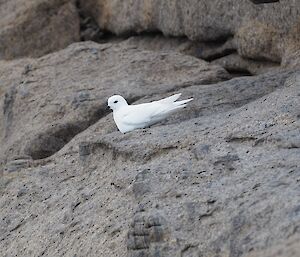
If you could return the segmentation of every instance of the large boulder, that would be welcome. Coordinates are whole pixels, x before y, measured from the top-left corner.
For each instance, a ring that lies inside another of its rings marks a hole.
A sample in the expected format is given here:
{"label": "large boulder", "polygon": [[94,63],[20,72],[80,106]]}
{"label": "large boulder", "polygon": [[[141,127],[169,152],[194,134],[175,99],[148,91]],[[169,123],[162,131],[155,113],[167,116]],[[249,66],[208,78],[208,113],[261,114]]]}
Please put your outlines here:
{"label": "large boulder", "polygon": [[[300,256],[299,154],[300,136],[299,4],[298,0],[277,1],[269,0],[157,1],[84,0],[76,1],[13,0],[0,2],[0,11],[5,30],[0,29],[6,46],[0,49],[6,59],[24,56],[45,56],[0,62],[0,256],[52,256],[185,257],[213,256],[250,257],[291,257]],[[113,94],[121,94],[131,103],[142,103],[160,99],[176,93],[182,93],[182,98],[195,98],[184,109],[152,127],[123,134],[117,130],[111,113],[106,110],[107,98]],[[80,42],[54,53],[44,54],[62,48],[77,38],[98,40],[107,31],[120,35],[144,32],[153,32],[146,35],[131,37],[123,43],[121,36],[108,43]],[[236,75],[264,74],[234,78],[222,66]],[[159,32],[180,38],[164,37]],[[79,35],[78,11],[81,18]]]}
{"label": "large boulder", "polygon": [[219,66],[209,64],[197,58],[173,52],[158,52],[139,50],[125,44],[98,44],[91,42],[73,44],[64,50],[36,59],[23,59],[10,62],[4,61],[0,63],[0,77],[2,85],[0,90],[2,112],[0,122],[1,147],[0,154],[2,162],[17,158],[26,156],[36,159],[46,158],[59,150],[77,134],[84,130],[107,114],[106,107],[108,97],[117,93],[123,95],[130,101],[136,100],[147,95],[169,92],[173,91],[183,86],[206,84],[210,84],[230,78],[229,74]]}
{"label": "large boulder", "polygon": [[248,0],[230,0],[225,2],[220,0],[204,1],[191,0],[187,1],[180,0],[172,1],[167,0],[165,1],[152,0],[148,1],[122,1],[118,0],[114,1],[100,0],[82,0],[81,6],[95,16],[101,28],[111,31],[117,34],[121,34],[133,32],[154,31],[158,30],[162,32],[166,35],[179,36],[186,36],[193,40],[197,40],[204,41],[220,39],[236,33],[242,26],[252,19],[266,23],[284,31],[288,31],[298,18],[297,14],[300,7],[297,1],[293,0],[289,0],[282,3],[277,3],[261,6],[256,6]]}
{"label": "large boulder", "polygon": [[93,17],[97,21],[100,28],[104,30],[110,31],[118,35],[147,32],[161,32],[166,36],[186,37],[193,41],[200,42],[223,42],[234,37],[236,42],[236,51],[244,58],[267,61],[278,64],[287,56],[292,56],[299,48],[299,34],[293,32],[299,27],[299,22],[300,2],[296,0],[276,1],[267,1],[271,3],[256,5],[248,0],[230,0],[226,1],[218,0],[207,1],[189,0],[169,0],[163,1],[157,0],[135,1],[125,1],[117,0],[113,1],[101,0],[82,0],[80,2],[83,9]]}
{"label": "large boulder", "polygon": [[71,0],[11,0],[0,2],[0,59],[12,59],[18,57],[28,56],[35,57],[61,49],[74,42],[79,41],[80,37],[79,16],[75,5],[75,1]]}
{"label": "large boulder", "polygon": [[[238,78],[208,85],[201,85],[203,66],[209,72],[210,66],[194,59],[184,60],[182,56],[162,56],[151,52],[140,52],[135,49],[122,50],[122,46],[88,44],[84,43],[72,46],[64,51],[35,61],[35,72],[31,80],[33,84],[39,73],[40,78],[26,103],[28,108],[20,114],[11,125],[17,127],[9,132],[16,135],[28,121],[33,124],[34,119],[43,125],[32,127],[37,135],[46,125],[46,120],[55,121],[55,112],[58,120],[66,121],[65,116],[71,118],[76,112],[68,106],[83,110],[89,106],[91,111],[100,110],[105,103],[105,95],[117,90],[136,103],[158,99],[171,93],[182,92],[184,97],[196,98],[186,108],[166,121],[147,129],[138,130],[124,135],[117,130],[110,114],[102,113],[95,122],[74,137],[60,150],[46,159],[30,161],[24,167],[7,170],[1,178],[0,191],[0,232],[0,251],[2,256],[128,256],[132,257],[143,256],[256,256],[294,257],[299,255],[299,159],[300,140],[299,135],[299,103],[300,75],[298,70],[290,70],[251,77]],[[183,77],[172,62],[173,58],[191,72],[189,83],[183,83]],[[90,92],[90,98],[77,95],[72,89],[77,83]],[[50,94],[41,94],[44,90],[38,91],[38,86],[44,83],[57,89]],[[159,68],[150,82],[143,75],[150,66]],[[37,108],[42,98],[50,103],[48,109]],[[97,58],[106,69],[90,66]],[[59,73],[54,64],[61,69],[68,66],[68,73]],[[21,91],[17,86],[15,102],[22,103],[18,98]],[[110,65],[113,59],[118,67],[119,73]],[[177,86],[169,83],[171,74]],[[55,79],[47,78],[47,73],[51,73]],[[136,71],[126,75],[134,66]],[[27,144],[22,137],[19,144]],[[63,113],[62,104],[67,111]]]}

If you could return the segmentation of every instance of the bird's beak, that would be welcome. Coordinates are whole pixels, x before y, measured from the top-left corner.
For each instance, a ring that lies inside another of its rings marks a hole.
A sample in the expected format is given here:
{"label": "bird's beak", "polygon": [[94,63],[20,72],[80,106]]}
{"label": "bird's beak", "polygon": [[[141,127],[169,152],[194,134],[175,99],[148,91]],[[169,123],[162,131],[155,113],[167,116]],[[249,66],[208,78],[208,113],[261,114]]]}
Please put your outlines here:
{"label": "bird's beak", "polygon": [[110,106],[108,106],[107,105],[106,110],[111,110]]}

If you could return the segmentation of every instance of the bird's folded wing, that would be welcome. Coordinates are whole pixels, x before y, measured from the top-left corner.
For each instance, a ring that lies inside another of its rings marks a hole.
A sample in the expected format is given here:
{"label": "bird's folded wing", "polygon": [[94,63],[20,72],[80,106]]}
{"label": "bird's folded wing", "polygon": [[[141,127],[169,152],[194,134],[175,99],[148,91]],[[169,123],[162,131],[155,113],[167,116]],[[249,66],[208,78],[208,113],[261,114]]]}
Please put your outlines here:
{"label": "bird's folded wing", "polygon": [[181,93],[177,93],[179,94],[175,94],[166,98],[156,101],[158,103],[166,104],[170,104],[176,101],[181,95]]}
{"label": "bird's folded wing", "polygon": [[166,106],[161,104],[155,103],[149,103],[147,104],[143,104],[135,106],[133,105],[124,113],[122,119],[123,123],[124,123],[128,125],[136,125],[140,124],[149,123],[159,115],[166,112]]}

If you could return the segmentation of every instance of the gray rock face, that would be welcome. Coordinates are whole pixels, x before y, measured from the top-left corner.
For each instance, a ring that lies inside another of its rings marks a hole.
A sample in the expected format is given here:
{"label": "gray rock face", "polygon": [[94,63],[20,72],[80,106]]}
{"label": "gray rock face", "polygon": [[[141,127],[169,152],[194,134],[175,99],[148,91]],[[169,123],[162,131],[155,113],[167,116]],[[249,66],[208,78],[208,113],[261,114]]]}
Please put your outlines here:
{"label": "gray rock face", "polygon": [[[28,59],[20,61],[14,61],[12,65],[8,67],[2,62],[1,80],[3,84],[3,89],[8,88],[3,92],[4,102],[0,104],[3,111],[3,121],[1,133],[2,143],[0,154],[4,162],[15,155],[27,155],[36,160],[50,156],[60,149],[75,136],[107,114],[106,108],[108,96],[118,93],[123,95],[130,101],[136,100],[145,96],[157,93],[161,94],[174,91],[181,87],[187,86],[213,83],[230,78],[229,74],[220,66],[212,65],[193,57],[177,53],[167,53],[138,50],[123,44],[105,44],[101,45],[90,42],[75,44],[62,51],[37,59]],[[13,76],[12,80],[9,75]]]}
{"label": "gray rock face", "polygon": [[[104,28],[119,34],[134,31],[139,32],[160,30],[166,35],[181,36],[185,35],[192,39],[214,40],[222,37],[226,37],[237,31],[243,23],[255,18],[259,21],[269,22],[271,26],[276,26],[283,29],[297,21],[297,13],[299,6],[297,1],[291,0],[272,4],[262,7],[258,7],[248,0],[239,1],[233,0],[223,2],[218,0],[210,1],[184,1],[180,0],[172,1],[158,1],[154,0],[141,2],[139,1],[120,1],[91,0],[87,1],[81,1],[82,6],[96,17],[99,25]],[[293,10],[293,13],[288,18],[286,14]],[[285,22],[280,24],[283,18]]]}
{"label": "gray rock face", "polygon": [[[299,210],[299,106],[300,71],[296,69],[283,70],[254,77],[230,78],[226,71],[219,67],[177,52],[161,52],[139,49],[126,42],[118,44],[78,43],[62,51],[37,59],[26,59],[2,63],[1,78],[3,85],[1,93],[3,115],[1,152],[3,165],[0,188],[1,237],[0,246],[2,256],[163,256],[297,256],[300,251],[297,241],[299,237],[298,225],[300,221]],[[150,128],[123,134],[117,131],[111,115],[104,111],[107,97],[114,93],[124,94],[131,102],[139,103],[158,99],[180,91],[184,97],[195,97],[188,107],[165,121]],[[13,67],[16,74],[9,75]]]}
{"label": "gray rock face", "polygon": [[12,59],[17,57],[30,56],[34,57],[39,56],[61,49],[74,42],[79,41],[79,17],[73,0],[10,0],[0,2],[0,59]]}
{"label": "gray rock face", "polygon": [[243,58],[269,62],[278,65],[286,59],[290,59],[299,49],[299,33],[294,33],[299,27],[300,2],[296,0],[276,1],[266,1],[232,0],[225,1],[219,0],[208,1],[188,0],[178,0],[162,1],[158,0],[140,1],[125,1],[85,0],[80,1],[82,8],[94,18],[101,29],[110,31],[118,35],[147,32],[162,32],[165,36],[186,37],[195,42],[210,42],[220,44],[228,41],[234,38],[236,42],[235,50]]}
{"label": "gray rock face", "polygon": [[[13,0],[0,2],[0,36],[0,58],[8,59],[23,56],[39,57],[0,61],[0,257],[34,257],[43,256],[90,257],[200,257],[204,256],[237,257],[300,257],[300,158],[300,133],[299,4],[298,0],[276,1],[233,0],[223,1],[118,1],[91,0],[81,1],[37,1]],[[114,94],[122,94],[132,104],[156,100],[181,92],[183,98],[195,98],[187,107],[164,121],[149,128],[122,134],[117,129],[112,116],[106,109],[107,98]],[[145,35],[111,38],[102,29],[118,34],[152,32]],[[74,41],[91,39],[98,41],[102,35],[103,43],[85,42],[75,43],[55,53],[45,54],[62,48]],[[176,37],[166,37],[156,31]]]}

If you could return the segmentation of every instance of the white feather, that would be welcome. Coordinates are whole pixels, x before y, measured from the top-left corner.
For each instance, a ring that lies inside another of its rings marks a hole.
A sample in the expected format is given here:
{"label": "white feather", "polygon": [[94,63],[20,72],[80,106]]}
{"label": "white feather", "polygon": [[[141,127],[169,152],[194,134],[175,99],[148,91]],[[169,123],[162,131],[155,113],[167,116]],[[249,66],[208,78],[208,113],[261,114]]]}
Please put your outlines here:
{"label": "white feather", "polygon": [[113,110],[113,114],[114,120],[119,130],[124,133],[140,128],[148,127],[158,122],[163,120],[171,114],[186,106],[187,103],[193,100],[193,98],[188,99],[175,102],[180,97],[181,93],[156,101],[135,105],[128,105],[126,101],[122,96],[116,95],[113,96],[108,99],[108,106]]}

